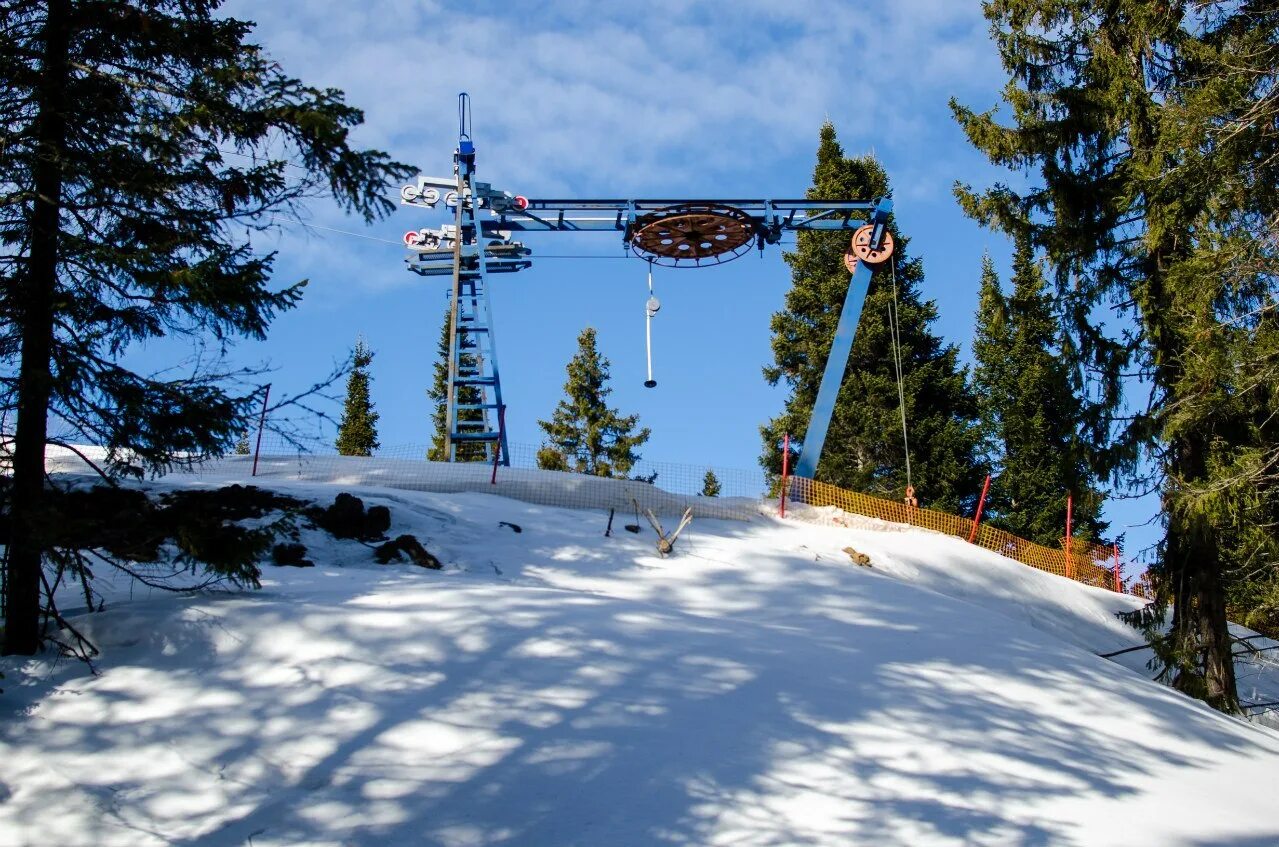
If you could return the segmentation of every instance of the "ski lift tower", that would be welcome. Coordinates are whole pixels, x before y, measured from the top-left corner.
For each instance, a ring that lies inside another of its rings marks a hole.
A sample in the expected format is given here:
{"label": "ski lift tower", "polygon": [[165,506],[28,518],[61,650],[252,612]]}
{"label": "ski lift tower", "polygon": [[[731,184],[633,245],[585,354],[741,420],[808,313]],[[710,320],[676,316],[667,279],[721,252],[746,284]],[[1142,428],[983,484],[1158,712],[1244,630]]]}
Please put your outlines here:
{"label": "ski lift tower", "polygon": [[459,444],[482,444],[485,459],[509,463],[488,280],[490,274],[518,272],[532,265],[530,249],[510,239],[515,232],[618,232],[629,253],[650,263],[676,268],[711,267],[779,242],[785,232],[846,231],[852,236],[843,260],[851,278],[795,473],[812,479],[817,468],[873,271],[891,257],[895,245],[886,225],[892,200],[752,199],[702,200],[650,199],[528,199],[475,180],[476,151],[471,136],[469,96],[459,96],[459,138],[452,177],[421,177],[400,191],[404,204],[434,209],[441,201],[452,213],[454,223],[405,233],[409,269],[423,276],[451,276],[449,372],[445,440],[449,461],[457,461]]}

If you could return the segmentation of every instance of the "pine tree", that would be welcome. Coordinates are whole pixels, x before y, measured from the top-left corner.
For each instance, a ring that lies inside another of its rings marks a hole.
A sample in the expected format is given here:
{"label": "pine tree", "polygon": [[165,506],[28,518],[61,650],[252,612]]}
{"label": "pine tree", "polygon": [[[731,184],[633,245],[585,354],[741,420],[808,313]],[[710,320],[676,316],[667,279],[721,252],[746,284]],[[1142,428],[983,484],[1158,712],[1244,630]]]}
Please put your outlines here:
{"label": "pine tree", "polygon": [[[908,484],[890,314],[895,311],[899,325],[906,411],[910,441],[911,479],[925,505],[952,511],[971,508],[978,495],[983,474],[977,456],[976,404],[965,369],[958,366],[958,348],[945,344],[929,330],[938,313],[934,304],[919,295],[924,273],[921,260],[908,256],[909,243],[890,218],[889,228],[896,242],[895,268],[888,263],[875,270],[816,476],[821,481],[898,500]],[[770,474],[781,474],[779,447],[784,433],[803,441],[850,278],[842,260],[850,235],[838,232],[800,232],[797,250],[784,256],[792,271],[792,285],[783,310],[772,317],[774,363],[763,370],[770,385],[783,381],[791,391],[783,412],[761,428],[764,444],[760,462]],[[891,194],[886,173],[872,156],[846,158],[830,122],[822,126],[810,198],[874,198]]]}
{"label": "pine tree", "polygon": [[[449,460],[446,444],[447,427],[448,377],[451,330],[451,309],[446,308],[440,337],[437,347],[437,358],[434,368],[432,385],[427,394],[433,405],[432,421],[433,437],[427,456],[428,460],[444,462]],[[462,442],[456,445],[456,462],[487,461],[484,444],[475,442]],[[462,404],[479,404],[482,397],[480,389],[474,386],[462,386],[458,394]],[[483,410],[459,410],[459,421],[482,421]],[[463,352],[460,358],[463,369],[474,368],[474,361],[471,354]]]}
{"label": "pine tree", "polygon": [[708,469],[704,477],[702,490],[700,491],[701,496],[710,497],[718,497],[722,489],[720,481],[712,470]]}
{"label": "pine tree", "polygon": [[1104,497],[1093,482],[1089,450],[1080,435],[1086,411],[1074,388],[1068,364],[1061,357],[1057,342],[1058,325],[1045,281],[1027,240],[1018,238],[1013,264],[1013,293],[1005,298],[991,259],[984,257],[974,343],[975,370],[974,379],[985,438],[998,472],[986,508],[991,524],[1046,546],[1056,546],[1065,533],[1068,494],[1073,496],[1072,534],[1092,540],[1098,540],[1108,525],[1100,518]]}
{"label": "pine tree", "polygon": [[635,450],[650,438],[650,431],[647,427],[636,430],[639,415],[621,416],[617,410],[607,407],[606,398],[613,390],[607,386],[609,378],[609,361],[597,351],[595,329],[588,327],[579,335],[577,352],[567,366],[566,397],[559,402],[549,421],[538,421],[548,441],[537,453],[538,466],[543,469],[569,471],[599,476],[625,478],[639,458]]}
{"label": "pine tree", "polygon": [[[1154,470],[1160,480],[1166,533],[1154,572],[1157,602],[1140,617],[1173,685],[1225,711],[1238,709],[1223,576],[1240,555],[1266,549],[1240,550],[1237,528],[1263,515],[1277,451],[1259,404],[1267,402],[1267,316],[1274,316],[1276,287],[1272,246],[1279,156],[1274,91],[1279,11],[1271,4],[1145,0],[1063,0],[1050,4],[1021,0],[992,0],[984,4],[1010,81],[1003,95],[1011,108],[1011,126],[953,103],[952,107],[971,142],[994,162],[1033,177],[1020,193],[1000,184],[980,194],[961,184],[956,191],[967,212],[984,223],[1027,238],[1047,256],[1070,328],[1067,356],[1094,380],[1088,391],[1098,400],[1091,437],[1099,444],[1114,436],[1105,464],[1139,485]],[[1165,634],[1153,623],[1172,607],[1171,629]],[[1260,262],[1241,274],[1236,269],[1250,254]],[[1143,383],[1124,380],[1128,372],[1141,374]]]}
{"label": "pine tree", "polygon": [[[1004,294],[994,263],[988,253],[983,255],[973,345],[975,365],[973,381],[978,400],[982,447],[993,470],[997,470],[1004,450],[1001,426],[1003,410],[1016,401],[1015,385],[1016,369],[1001,355],[1013,346],[1007,298]],[[997,494],[991,497],[986,508],[990,514],[1003,514],[1008,501]]]}
{"label": "pine tree", "polygon": [[374,355],[361,337],[356,343],[352,353],[352,368],[347,381],[345,403],[336,441],[336,445],[339,455],[369,457],[378,448],[377,429],[378,414],[374,411],[370,395],[370,377],[368,370]]}
{"label": "pine tree", "polygon": [[[286,76],[249,38],[251,24],[219,14],[217,0],[49,1],[6,3],[0,35],[0,110],[6,128],[0,166],[0,240],[7,246],[0,258],[0,351],[4,356],[0,408],[18,409],[12,467],[15,497],[8,535],[4,652],[30,654],[39,647],[40,584],[49,508],[44,489],[44,453],[52,415],[63,435],[104,446],[109,473],[162,471],[190,456],[223,453],[246,428],[254,393],[234,393],[213,369],[182,377],[149,376],[130,370],[117,355],[133,344],[161,336],[263,337],[274,314],[293,307],[301,296],[301,283],[276,289],[269,284],[274,255],[257,253],[237,235],[267,227],[308,195],[330,192],[345,209],[370,220],[393,211],[385,184],[413,173],[380,153],[351,148],[348,131],[363,120],[336,89],[314,89]],[[290,158],[301,164],[301,171],[287,169]]]}

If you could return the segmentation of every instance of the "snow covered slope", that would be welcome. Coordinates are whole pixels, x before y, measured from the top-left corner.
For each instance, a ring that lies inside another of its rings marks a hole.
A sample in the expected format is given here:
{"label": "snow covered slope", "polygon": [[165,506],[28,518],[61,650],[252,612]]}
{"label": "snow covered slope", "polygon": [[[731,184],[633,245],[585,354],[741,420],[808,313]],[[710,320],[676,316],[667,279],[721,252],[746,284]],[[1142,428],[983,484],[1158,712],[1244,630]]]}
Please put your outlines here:
{"label": "snow covered slope", "polygon": [[[603,535],[605,516],[480,495],[365,489],[354,493],[392,508],[392,533],[415,532],[447,566],[443,572],[373,564],[368,547],[304,532],[316,569],[268,569],[262,591],[186,597],[135,594],[79,621],[104,650],[98,678],[71,662],[6,660],[0,708],[0,844],[131,845],[817,845],[1278,845],[1279,733],[1218,714],[1095,654],[1139,643],[1112,613],[1137,601],[1043,574],[947,537],[921,531],[823,528],[761,517],[749,522],[696,520],[669,559],[656,557],[653,533]],[[285,491],[329,502],[335,487],[271,483]],[[871,555],[872,568],[855,567],[841,549],[850,545]]]}

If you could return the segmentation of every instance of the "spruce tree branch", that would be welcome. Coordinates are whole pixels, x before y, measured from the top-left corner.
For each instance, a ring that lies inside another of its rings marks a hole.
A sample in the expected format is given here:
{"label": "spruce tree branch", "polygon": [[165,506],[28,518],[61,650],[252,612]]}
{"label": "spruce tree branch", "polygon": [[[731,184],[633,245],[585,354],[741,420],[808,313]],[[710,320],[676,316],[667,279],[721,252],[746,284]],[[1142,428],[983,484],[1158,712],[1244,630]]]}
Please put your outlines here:
{"label": "spruce tree branch", "polygon": [[49,584],[42,568],[39,573],[39,579],[45,591],[47,604],[43,610],[47,616],[53,619],[59,628],[67,630],[75,640],[75,646],[68,645],[51,636],[49,640],[60,645],[66,652],[79,658],[89,669],[94,676],[100,674],[91,660],[101,654],[92,642],[81,633],[61,615],[57,608],[52,589]]}
{"label": "spruce tree branch", "polygon": [[63,440],[54,438],[49,438],[45,440],[47,444],[71,451],[73,453],[88,466],[105,482],[112,487],[118,487],[118,482],[103,470],[95,461],[91,459],[77,446]]}
{"label": "spruce tree branch", "polygon": [[[94,549],[85,551],[104,563],[121,572],[145,586],[177,594],[188,594],[195,593],[225,584],[226,576],[211,574],[202,581],[188,585],[177,586],[144,575],[138,571]],[[166,578],[174,578],[189,571],[184,568],[179,569],[175,568]]]}

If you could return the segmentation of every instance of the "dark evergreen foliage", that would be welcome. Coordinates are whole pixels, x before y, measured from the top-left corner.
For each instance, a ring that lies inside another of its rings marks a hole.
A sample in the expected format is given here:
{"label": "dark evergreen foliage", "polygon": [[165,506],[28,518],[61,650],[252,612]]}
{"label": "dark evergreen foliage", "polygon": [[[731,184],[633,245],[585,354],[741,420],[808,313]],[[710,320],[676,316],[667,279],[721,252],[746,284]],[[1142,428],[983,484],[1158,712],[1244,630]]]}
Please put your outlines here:
{"label": "dark evergreen foliage", "polygon": [[974,377],[983,430],[996,474],[985,510],[991,524],[1046,546],[1057,546],[1065,534],[1068,494],[1073,496],[1072,534],[1087,540],[1099,540],[1107,525],[1100,517],[1104,496],[1093,480],[1090,446],[1081,435],[1086,411],[1073,386],[1070,366],[1060,355],[1058,323],[1043,275],[1026,239],[1019,239],[1013,261],[1013,292],[1005,297],[990,257],[984,258],[973,352],[976,362]]}
{"label": "dark evergreen foliage", "polygon": [[362,339],[358,339],[352,353],[352,368],[347,381],[345,403],[336,441],[338,454],[346,456],[371,456],[378,447],[377,430],[378,414],[374,411],[370,395],[370,376],[368,370],[374,355]]}
{"label": "dark evergreen foliage", "polygon": [[720,481],[712,470],[708,469],[704,477],[703,484],[700,494],[706,497],[718,497],[722,491],[722,487]]}
{"label": "dark evergreen foliage", "polygon": [[17,497],[9,536],[5,652],[30,654],[39,647],[40,574],[48,524],[44,488],[44,447],[52,436],[100,444],[106,448],[108,472],[138,474],[228,450],[247,427],[254,392],[237,393],[212,369],[185,376],[138,374],[120,363],[120,354],[132,344],[162,336],[211,337],[218,345],[236,337],[262,338],[274,315],[297,304],[303,283],[271,287],[272,255],[255,251],[246,235],[294,212],[306,196],[329,193],[346,209],[369,220],[394,210],[385,186],[413,172],[379,152],[354,150],[347,135],[363,118],[335,89],[313,89],[287,75],[249,39],[251,24],[218,14],[218,0],[50,0],[43,2],[5,2],[0,37],[0,110],[5,126],[0,218],[0,407],[16,414],[12,466]]}
{"label": "dark evergreen foliage", "polygon": [[416,537],[410,534],[404,534],[375,548],[374,553],[375,560],[380,564],[388,564],[392,562],[401,560],[402,556],[406,556],[413,563],[424,568],[438,570],[442,568],[442,563],[422,545]]}
{"label": "dark evergreen foliage", "polygon": [[[451,310],[446,308],[437,349],[437,358],[434,368],[432,387],[426,392],[433,405],[432,423],[433,427],[432,442],[426,457],[432,461],[449,461],[445,443],[447,425],[448,378],[451,325]],[[487,461],[485,447],[482,443],[462,442],[455,447],[456,462]],[[461,404],[479,404],[483,395],[477,386],[462,386],[459,395]],[[482,420],[483,410],[461,410],[458,417],[461,422],[474,422]],[[473,354],[463,351],[460,357],[461,366],[465,369],[474,368]]]}
{"label": "dark evergreen foliage", "polygon": [[278,566],[303,567],[313,567],[314,563],[306,558],[307,549],[303,544],[295,542],[285,542],[274,545],[272,549],[272,562]]}
{"label": "dark evergreen foliage", "polygon": [[[852,490],[898,499],[907,485],[899,396],[890,327],[890,308],[898,314],[911,452],[912,480],[924,505],[950,511],[969,510],[976,501],[983,475],[977,453],[976,403],[955,346],[947,345],[929,330],[937,315],[936,306],[919,294],[924,275],[922,260],[909,256],[909,242],[890,219],[890,229],[896,241],[896,266],[884,264],[873,276],[816,478]],[[790,391],[784,411],[761,428],[764,444],[760,462],[770,474],[781,474],[780,444],[784,433],[803,442],[850,279],[842,258],[850,240],[847,233],[800,232],[797,251],[785,254],[793,279],[783,310],[772,317],[774,363],[763,370],[769,384],[784,382]],[[845,158],[832,124],[823,125],[810,197],[870,199],[891,194],[887,174],[872,156]]]}
{"label": "dark evergreen foliage", "polygon": [[993,161],[1032,177],[1025,190],[998,185],[980,193],[961,185],[956,191],[967,212],[985,224],[1025,237],[1047,257],[1070,329],[1064,352],[1091,378],[1092,436],[1098,444],[1114,441],[1102,458],[1136,488],[1146,486],[1152,469],[1161,488],[1166,534],[1152,572],[1159,597],[1142,624],[1171,605],[1171,629],[1146,628],[1173,684],[1225,711],[1238,707],[1226,612],[1227,586],[1245,560],[1253,573],[1275,572],[1274,529],[1248,532],[1273,520],[1278,444],[1274,427],[1276,252],[1274,223],[1279,212],[1279,108],[1274,95],[1279,56],[1279,10],[1273,3],[1146,0],[991,0],[984,4],[1010,82],[1004,92],[1012,122],[952,104],[969,140]]}
{"label": "dark evergreen foliage", "polygon": [[559,402],[549,421],[538,421],[548,439],[537,455],[538,466],[543,469],[569,471],[599,476],[625,478],[640,457],[635,451],[651,435],[648,428],[637,429],[638,415],[623,416],[607,405],[607,397],[613,390],[607,386],[609,375],[609,361],[597,351],[595,329],[588,327],[579,336],[577,353],[567,366],[566,397]]}
{"label": "dark evergreen foliage", "polygon": [[[65,563],[78,560],[79,555],[91,550],[122,564],[163,561],[166,557],[165,545],[175,546],[177,562],[198,563],[207,573],[238,585],[257,585],[260,574],[259,564],[272,540],[293,527],[293,519],[304,503],[300,500],[249,486],[232,485],[216,489],[179,490],[154,498],[135,488],[99,485],[88,488],[65,490],[54,486],[46,490],[45,513],[50,521],[44,536],[52,558]],[[253,520],[257,525],[248,529],[238,523]],[[264,524],[261,519],[273,515],[278,517]]]}
{"label": "dark evergreen foliage", "polygon": [[311,506],[304,512],[313,524],[337,538],[344,539],[372,540],[382,537],[390,527],[390,510],[384,506],[373,506],[366,510],[362,499],[346,492],[340,492],[335,498],[333,503],[327,507]]}

